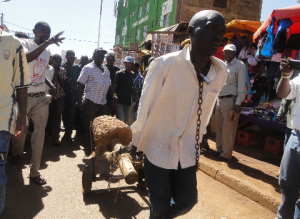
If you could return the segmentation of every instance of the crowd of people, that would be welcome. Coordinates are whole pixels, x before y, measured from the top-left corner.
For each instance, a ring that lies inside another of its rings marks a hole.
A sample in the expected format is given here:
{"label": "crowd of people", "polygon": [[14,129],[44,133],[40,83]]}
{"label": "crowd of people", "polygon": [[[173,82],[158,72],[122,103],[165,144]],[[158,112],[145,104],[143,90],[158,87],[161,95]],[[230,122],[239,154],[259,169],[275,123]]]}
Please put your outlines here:
{"label": "crowd of people", "polygon": [[[80,65],[75,64],[75,52],[69,49],[66,54],[66,62],[62,64],[62,57],[58,54],[51,55],[48,47],[53,44],[63,43],[62,32],[50,38],[51,28],[46,22],[37,22],[33,30],[34,40],[21,33],[16,33],[16,37],[0,30],[0,49],[4,55],[0,62],[0,71],[3,77],[0,81],[1,92],[0,119],[0,215],[4,208],[6,175],[5,166],[10,145],[12,154],[11,165],[21,164],[28,123],[31,135],[32,161],[29,178],[36,184],[43,185],[47,182],[39,173],[45,135],[52,136],[54,146],[61,146],[60,135],[62,122],[64,127],[64,135],[61,141],[73,141],[72,136],[75,127],[77,139],[85,139],[86,146],[92,144],[90,124],[96,117],[104,115],[114,116],[130,126],[133,134],[131,155],[141,150],[145,155],[144,164],[151,205],[149,218],[172,218],[187,213],[197,202],[197,190],[196,173],[201,147],[207,145],[205,134],[213,111],[216,116],[216,139],[217,149],[215,153],[220,161],[227,162],[231,159],[234,145],[239,115],[246,92],[246,71],[244,63],[236,59],[236,48],[232,43],[224,47],[224,62],[214,57],[223,39],[226,29],[224,17],[218,12],[209,10],[197,13],[190,21],[188,31],[191,43],[178,52],[165,55],[161,57],[149,59],[150,68],[146,68],[142,76],[140,63],[134,61],[129,55],[123,60],[125,68],[121,69],[115,65],[114,53],[109,53],[101,47],[94,50],[91,61],[85,54],[80,58]],[[278,96],[287,99],[296,98],[294,102],[294,115],[291,121],[289,136],[282,162],[279,181],[283,192],[283,204],[279,207],[278,218],[290,218],[298,206],[300,170],[299,155],[300,122],[296,119],[299,112],[299,77],[289,81],[293,73],[286,59],[281,62],[282,77],[278,86]]]}

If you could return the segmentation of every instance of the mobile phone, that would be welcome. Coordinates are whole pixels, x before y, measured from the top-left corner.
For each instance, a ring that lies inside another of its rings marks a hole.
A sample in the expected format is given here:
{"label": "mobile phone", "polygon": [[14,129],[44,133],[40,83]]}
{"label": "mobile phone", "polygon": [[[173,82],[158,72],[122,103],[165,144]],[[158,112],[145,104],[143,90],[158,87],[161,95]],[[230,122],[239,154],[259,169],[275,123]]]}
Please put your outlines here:
{"label": "mobile phone", "polygon": [[289,60],[289,64],[291,69],[298,70],[300,70],[300,61],[296,60]]}

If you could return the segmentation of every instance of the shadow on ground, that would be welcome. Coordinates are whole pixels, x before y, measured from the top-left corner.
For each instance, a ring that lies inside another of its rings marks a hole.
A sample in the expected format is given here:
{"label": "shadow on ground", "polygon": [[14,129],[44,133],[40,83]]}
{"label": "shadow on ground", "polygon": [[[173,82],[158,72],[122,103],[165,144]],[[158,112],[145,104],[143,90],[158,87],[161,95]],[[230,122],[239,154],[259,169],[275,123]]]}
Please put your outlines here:
{"label": "shadow on ground", "polygon": [[[242,172],[246,175],[252,178],[254,178],[262,181],[273,186],[274,187],[276,192],[280,193],[281,192],[280,187],[278,184],[278,178],[277,178],[274,173],[274,177],[268,174],[267,174],[260,170],[255,168],[253,168],[250,166],[245,165],[245,164],[240,162],[239,159],[233,156],[232,158],[227,164],[230,169],[234,169],[238,170]],[[212,160],[217,161],[218,161],[218,157],[212,154],[215,151],[210,149],[203,152],[202,155]],[[248,156],[249,156],[247,153],[245,154]]]}
{"label": "shadow on ground", "polygon": [[[99,204],[99,210],[106,219],[110,218],[127,219],[135,218],[141,211],[149,209],[150,203],[146,198],[148,194],[148,191],[135,186],[128,186],[124,187],[120,187],[119,194],[118,192],[118,188],[113,188],[109,190],[105,189],[96,190],[92,190],[89,194],[84,196],[83,199],[86,205],[92,205]],[[143,206],[130,196],[131,193],[138,193],[146,204]],[[116,198],[116,203],[114,202]]]}

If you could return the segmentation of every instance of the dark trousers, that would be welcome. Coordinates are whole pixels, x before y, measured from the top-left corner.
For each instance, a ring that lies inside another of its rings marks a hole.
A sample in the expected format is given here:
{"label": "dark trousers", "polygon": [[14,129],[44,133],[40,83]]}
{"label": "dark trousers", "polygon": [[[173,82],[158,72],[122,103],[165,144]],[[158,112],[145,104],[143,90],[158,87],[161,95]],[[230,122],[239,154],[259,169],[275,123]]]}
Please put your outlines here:
{"label": "dark trousers", "polygon": [[84,124],[87,142],[90,143],[90,122],[94,120],[95,118],[103,115],[107,115],[107,104],[103,105],[94,103],[94,102],[87,99],[86,98],[84,105]]}
{"label": "dark trousers", "polygon": [[72,133],[74,124],[74,120],[76,108],[76,99],[72,100],[66,100],[65,98],[64,108],[62,117],[65,129],[65,137],[70,138],[71,138]]}
{"label": "dark trousers", "polygon": [[79,134],[83,135],[84,134],[84,130],[83,115],[82,111],[81,111],[77,108],[76,107],[75,118],[74,122],[75,124],[76,134]]}
{"label": "dark trousers", "polygon": [[[145,169],[146,179],[149,191],[149,196],[151,204],[150,213],[150,219],[170,219],[185,214],[190,211],[197,202],[198,198],[196,175],[196,166],[189,167],[185,169],[181,169],[180,162],[178,165],[178,170],[161,168],[153,164],[145,157],[144,163]],[[171,198],[173,198],[174,203],[170,206]]]}
{"label": "dark trousers", "polygon": [[54,139],[58,139],[61,128],[61,118],[64,106],[64,96],[63,96],[56,99],[52,99],[52,100],[49,106],[49,114],[47,128],[46,128],[48,132]]}

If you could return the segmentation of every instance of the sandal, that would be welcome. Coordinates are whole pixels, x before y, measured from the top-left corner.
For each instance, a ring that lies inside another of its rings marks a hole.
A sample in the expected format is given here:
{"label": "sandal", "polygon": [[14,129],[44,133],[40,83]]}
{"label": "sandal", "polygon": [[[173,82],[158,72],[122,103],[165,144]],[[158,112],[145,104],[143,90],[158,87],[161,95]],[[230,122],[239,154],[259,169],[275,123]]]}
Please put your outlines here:
{"label": "sandal", "polygon": [[31,180],[38,185],[43,185],[47,183],[45,179],[41,178],[41,176],[36,176],[38,177],[30,177]]}
{"label": "sandal", "polygon": [[13,156],[10,163],[12,165],[20,165],[21,161],[21,157],[17,155],[15,156]]}

